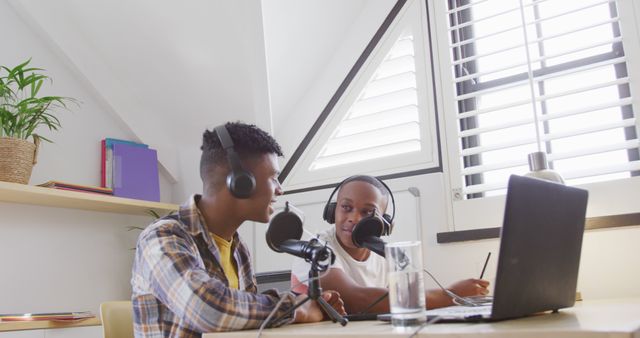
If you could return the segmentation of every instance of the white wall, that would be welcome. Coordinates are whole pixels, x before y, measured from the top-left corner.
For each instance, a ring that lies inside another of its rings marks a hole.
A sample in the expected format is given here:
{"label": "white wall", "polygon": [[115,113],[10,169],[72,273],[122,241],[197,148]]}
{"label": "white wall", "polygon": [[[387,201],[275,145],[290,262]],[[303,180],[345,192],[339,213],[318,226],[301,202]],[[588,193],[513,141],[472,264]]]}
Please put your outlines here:
{"label": "white wall", "polygon": [[[108,300],[130,298],[129,280],[136,232],[127,232],[128,225],[144,225],[150,221],[150,217],[122,215],[67,209],[0,203],[0,255],[3,259],[0,281],[0,313],[83,310],[97,311],[99,303]],[[42,131],[43,135],[52,139],[55,143],[42,146],[30,183],[35,184],[51,180],[59,180],[91,185],[100,185],[100,140],[105,137],[128,138],[133,137],[93,94],[93,90],[48,43],[21,20],[6,1],[0,1],[0,31],[6,32],[0,52],[0,64],[13,66],[28,58],[33,57],[32,65],[47,69],[47,73],[55,80],[53,86],[46,88],[46,93],[74,97],[81,102],[79,107],[72,106],[72,112],[59,112],[62,128],[59,132]],[[161,200],[171,203],[172,187],[165,176],[161,176]]]}

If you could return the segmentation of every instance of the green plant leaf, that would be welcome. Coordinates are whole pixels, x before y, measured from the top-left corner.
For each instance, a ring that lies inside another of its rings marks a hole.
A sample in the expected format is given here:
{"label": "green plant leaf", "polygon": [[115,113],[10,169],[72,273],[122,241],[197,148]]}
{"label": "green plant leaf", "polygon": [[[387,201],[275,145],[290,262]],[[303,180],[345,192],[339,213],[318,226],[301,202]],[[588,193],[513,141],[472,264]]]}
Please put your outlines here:
{"label": "green plant leaf", "polygon": [[[59,109],[68,110],[68,103],[72,102],[77,104],[79,102],[73,98],[58,96],[47,96],[37,97],[46,81],[53,83],[52,79],[43,73],[44,69],[29,66],[31,59],[28,60],[12,68],[0,64],[0,136],[6,136],[26,139],[30,137],[38,137],[35,133],[38,127],[44,127],[54,131],[61,127],[60,120],[53,114]],[[48,138],[40,137],[45,141],[51,142]]]}

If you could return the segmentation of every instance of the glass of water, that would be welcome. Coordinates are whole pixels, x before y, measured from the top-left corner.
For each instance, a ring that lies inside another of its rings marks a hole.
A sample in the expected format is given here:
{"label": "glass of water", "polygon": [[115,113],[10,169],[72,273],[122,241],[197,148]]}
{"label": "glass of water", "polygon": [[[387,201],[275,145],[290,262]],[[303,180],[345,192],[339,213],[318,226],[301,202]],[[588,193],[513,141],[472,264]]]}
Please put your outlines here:
{"label": "glass of water", "polygon": [[408,326],[419,325],[426,320],[425,307],[425,291],[422,270],[422,257],[421,242],[417,241],[407,241],[407,242],[388,243],[385,248],[386,259],[388,268],[389,292],[389,297],[392,321],[393,326]]}

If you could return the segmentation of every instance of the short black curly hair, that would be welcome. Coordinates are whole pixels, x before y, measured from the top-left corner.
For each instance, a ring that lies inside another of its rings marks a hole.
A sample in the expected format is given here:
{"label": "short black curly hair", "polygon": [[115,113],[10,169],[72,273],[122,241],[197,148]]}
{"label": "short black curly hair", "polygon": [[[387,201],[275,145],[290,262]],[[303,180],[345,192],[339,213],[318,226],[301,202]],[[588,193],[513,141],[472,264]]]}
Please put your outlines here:
{"label": "short black curly hair", "polygon": [[354,175],[347,178],[342,182],[338,188],[340,188],[348,183],[352,182],[357,181],[365,182],[371,184],[379,190],[383,196],[388,197],[390,193],[387,187],[385,187],[381,180],[373,176],[367,175]]}
{"label": "short black curly hair", "polygon": [[[242,161],[246,159],[260,156],[264,154],[275,154],[279,156],[283,156],[282,150],[273,137],[253,124],[247,124],[239,122],[227,122],[225,126],[234,144],[234,149]],[[200,174],[203,181],[206,175],[213,167],[228,166],[226,150],[224,150],[215,130],[206,130],[203,134],[203,142],[201,148],[202,152],[200,164]]]}

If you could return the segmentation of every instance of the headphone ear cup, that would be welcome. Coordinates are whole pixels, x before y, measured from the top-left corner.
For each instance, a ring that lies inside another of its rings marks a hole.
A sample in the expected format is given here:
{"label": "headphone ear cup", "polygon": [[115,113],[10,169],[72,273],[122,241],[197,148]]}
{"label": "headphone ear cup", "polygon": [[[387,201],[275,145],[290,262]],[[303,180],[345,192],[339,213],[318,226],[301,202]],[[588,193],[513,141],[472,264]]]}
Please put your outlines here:
{"label": "headphone ear cup", "polygon": [[386,221],[382,223],[384,224],[384,231],[383,235],[390,235],[393,229],[394,224],[391,216],[385,213],[385,214],[382,215],[382,218]]}
{"label": "headphone ear cup", "polygon": [[241,199],[246,199],[250,197],[255,189],[255,179],[253,175],[245,171],[241,171],[237,172],[231,172],[227,177],[227,187],[234,197]]}
{"label": "headphone ear cup", "polygon": [[326,204],[323,213],[323,219],[329,223],[330,224],[334,224],[335,222],[335,212],[337,204],[336,202],[331,202]]}

